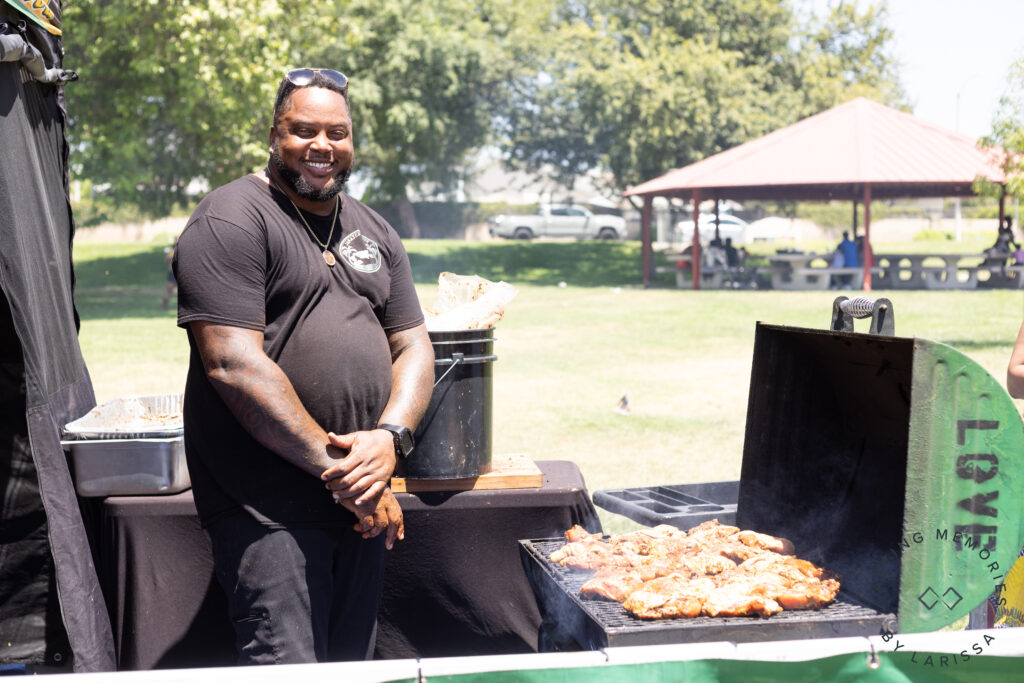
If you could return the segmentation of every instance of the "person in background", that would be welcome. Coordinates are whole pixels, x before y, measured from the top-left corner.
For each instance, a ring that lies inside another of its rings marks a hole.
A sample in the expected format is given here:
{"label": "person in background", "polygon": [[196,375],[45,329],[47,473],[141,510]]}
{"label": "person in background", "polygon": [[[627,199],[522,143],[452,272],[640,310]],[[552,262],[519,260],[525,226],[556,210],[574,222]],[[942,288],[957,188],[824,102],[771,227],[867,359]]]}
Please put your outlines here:
{"label": "person in background", "polygon": [[740,267],[740,261],[739,254],[733,243],[732,238],[725,238],[724,249],[727,267],[731,269]]}
{"label": "person in background", "polygon": [[427,408],[434,378],[434,354],[414,286],[408,257],[396,232],[381,217],[345,192],[354,156],[346,76],[329,69],[295,69],[279,82],[270,133],[267,167],[212,191],[197,207],[178,240],[173,263],[179,289],[178,325],[186,329],[191,352],[184,402],[186,456],[200,521],[211,537],[216,575],[227,597],[240,664],[295,663],[363,659],[372,656],[385,550],[404,535],[401,511],[388,486],[398,459],[412,452],[412,434]]}
{"label": "person in background", "polygon": [[[841,242],[837,245],[836,252],[842,255],[842,265],[831,267],[857,268],[860,264],[860,250],[857,243],[850,239],[848,231],[843,231]],[[853,275],[846,274],[838,276],[838,283],[845,288],[849,288],[852,282]]]}
{"label": "person in background", "polygon": [[1019,246],[1013,238],[1012,225],[1012,217],[1006,215],[1003,220],[1003,224],[999,227],[995,243],[984,253],[991,258],[1005,258],[1010,255]]}
{"label": "person in background", "polygon": [[[845,265],[845,258],[842,248],[841,250],[838,246],[834,251],[828,267],[834,269],[843,268]],[[843,275],[830,275],[830,288],[834,290],[839,288],[843,283]]]}

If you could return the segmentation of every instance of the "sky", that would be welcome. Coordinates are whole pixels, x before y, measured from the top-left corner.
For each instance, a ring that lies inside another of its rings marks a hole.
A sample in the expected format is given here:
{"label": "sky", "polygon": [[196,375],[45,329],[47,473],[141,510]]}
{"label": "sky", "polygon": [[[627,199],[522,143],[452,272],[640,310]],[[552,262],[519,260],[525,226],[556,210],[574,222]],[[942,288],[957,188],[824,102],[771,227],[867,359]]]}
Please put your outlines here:
{"label": "sky", "polygon": [[[887,0],[890,27],[894,33],[894,55],[899,63],[899,75],[915,116],[924,121],[977,138],[991,132],[991,124],[1007,82],[1010,64],[1019,58],[1024,58],[1024,0]],[[806,0],[815,9],[829,6],[830,0]],[[860,7],[867,7],[869,0],[857,0]]]}

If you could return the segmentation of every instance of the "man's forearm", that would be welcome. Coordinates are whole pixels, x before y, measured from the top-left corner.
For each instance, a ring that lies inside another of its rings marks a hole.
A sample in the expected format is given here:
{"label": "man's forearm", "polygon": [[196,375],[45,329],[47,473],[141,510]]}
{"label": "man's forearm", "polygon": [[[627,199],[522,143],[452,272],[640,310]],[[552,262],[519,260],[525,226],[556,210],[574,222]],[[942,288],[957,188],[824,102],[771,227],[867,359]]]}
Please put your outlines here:
{"label": "man's forearm", "polygon": [[207,376],[222,399],[242,426],[261,444],[291,463],[317,477],[322,471],[337,461],[330,454],[332,450],[340,457],[344,452],[329,447],[327,434],[306,411],[289,380],[279,366],[263,353],[262,345],[255,336],[221,328],[208,327],[196,336],[202,336],[201,345]]}

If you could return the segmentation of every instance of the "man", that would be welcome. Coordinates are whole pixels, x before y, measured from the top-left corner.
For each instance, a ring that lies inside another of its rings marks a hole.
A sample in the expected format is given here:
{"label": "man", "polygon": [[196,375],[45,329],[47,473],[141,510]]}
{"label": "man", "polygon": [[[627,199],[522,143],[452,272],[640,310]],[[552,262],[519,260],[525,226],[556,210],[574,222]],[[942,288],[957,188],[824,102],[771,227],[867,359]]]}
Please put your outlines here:
{"label": "man", "polygon": [[185,396],[185,446],[197,509],[212,541],[217,576],[228,597],[240,663],[289,663],[366,658],[372,654],[384,550],[404,535],[400,509],[387,487],[398,457],[411,450],[411,434],[425,411],[432,390],[434,356],[413,284],[407,256],[395,231],[379,216],[343,191],[353,163],[352,128],[345,75],[324,69],[291,70],[277,89],[267,168],[215,190],[200,203],[180,237],[173,262],[179,290],[178,324],[187,329],[191,353]]}
{"label": "man", "polygon": [[[843,265],[838,267],[859,267],[860,263],[859,256],[859,249],[857,243],[851,240],[847,231],[842,232],[842,239],[836,249],[842,256]],[[843,287],[848,289],[852,283],[853,275],[842,275],[838,278]]]}

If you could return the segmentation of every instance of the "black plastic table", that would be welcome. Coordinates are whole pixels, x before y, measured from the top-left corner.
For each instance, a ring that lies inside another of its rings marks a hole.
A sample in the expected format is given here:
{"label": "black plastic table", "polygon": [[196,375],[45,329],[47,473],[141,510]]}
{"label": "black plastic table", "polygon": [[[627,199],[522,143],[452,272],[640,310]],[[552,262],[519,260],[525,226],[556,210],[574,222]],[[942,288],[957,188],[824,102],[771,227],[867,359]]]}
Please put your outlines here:
{"label": "black plastic table", "polygon": [[[578,466],[568,461],[538,461],[544,476],[541,488],[449,493],[395,494],[405,513],[406,539],[389,552],[379,619],[376,657],[395,658],[524,653],[537,651],[541,615],[519,556],[518,539],[554,538],[575,523],[595,532],[602,529]],[[198,520],[190,491],[168,496],[112,497],[102,501],[98,553],[101,581],[110,613],[120,670],[229,665],[234,663],[233,635],[227,619],[225,599],[213,576],[210,543]]]}

